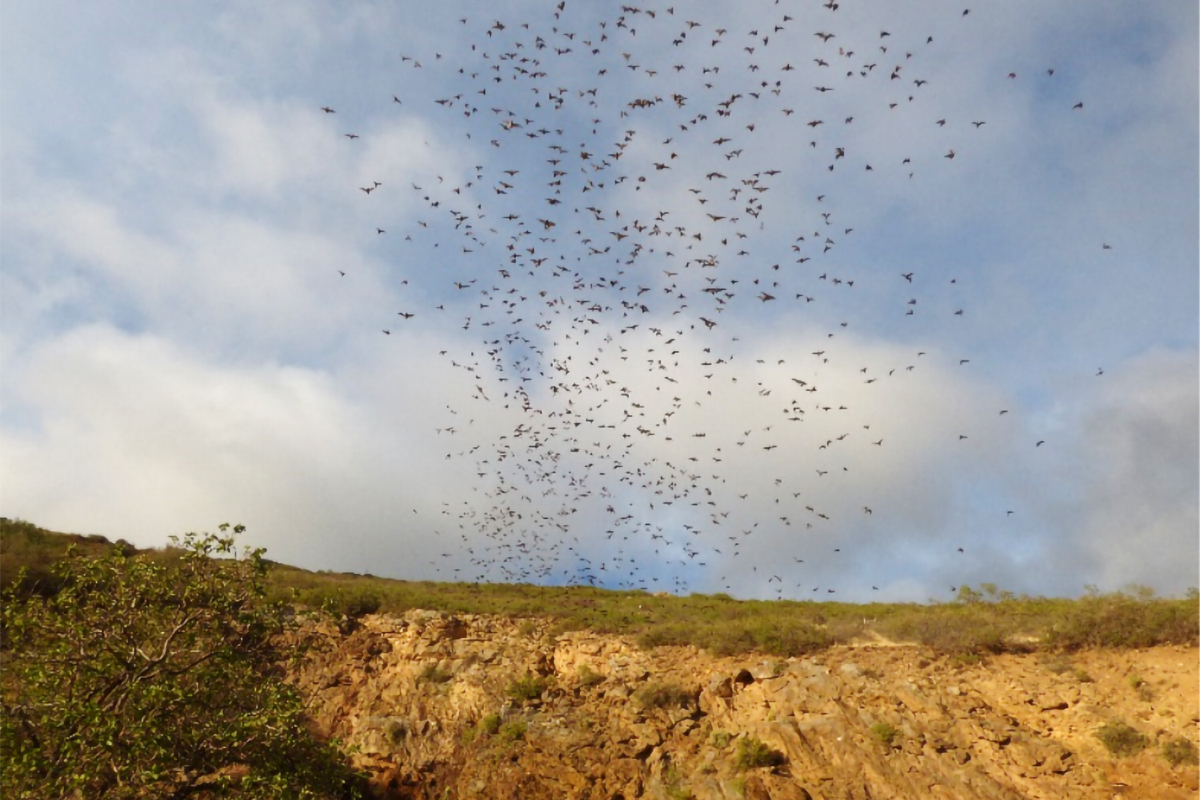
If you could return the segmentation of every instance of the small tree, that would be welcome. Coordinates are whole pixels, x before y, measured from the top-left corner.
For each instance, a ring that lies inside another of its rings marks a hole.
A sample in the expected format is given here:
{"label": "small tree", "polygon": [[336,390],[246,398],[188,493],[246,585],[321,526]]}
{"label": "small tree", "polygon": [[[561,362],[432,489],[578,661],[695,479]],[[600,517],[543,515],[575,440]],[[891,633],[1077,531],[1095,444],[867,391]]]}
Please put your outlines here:
{"label": "small tree", "polygon": [[973,604],[982,602],[983,598],[983,594],[970,588],[970,587],[964,584],[959,587],[956,598],[956,602],[966,604]]}
{"label": "small tree", "polygon": [[173,541],[180,549],[173,558],[127,557],[119,547],[101,558],[71,554],[54,568],[61,587],[53,596],[20,598],[6,589],[2,609],[5,667],[1,696],[0,743],[6,763],[0,783],[6,798],[183,798],[235,791],[259,798],[319,798],[354,795],[360,785],[334,744],[316,741],[305,726],[302,698],[282,678],[280,664],[291,654],[280,643],[284,617],[263,601],[267,563],[260,548],[238,555],[228,524],[220,527],[221,535],[189,535]]}

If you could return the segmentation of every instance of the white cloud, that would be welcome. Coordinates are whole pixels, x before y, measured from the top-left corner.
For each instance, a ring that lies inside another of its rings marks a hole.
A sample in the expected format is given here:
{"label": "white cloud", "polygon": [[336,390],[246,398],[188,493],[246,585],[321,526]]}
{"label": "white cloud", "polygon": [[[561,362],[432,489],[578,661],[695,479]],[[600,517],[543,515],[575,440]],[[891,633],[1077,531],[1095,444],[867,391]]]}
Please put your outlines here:
{"label": "white cloud", "polygon": [[[268,545],[272,556],[314,567],[388,565],[398,574],[416,569],[416,553],[427,557],[435,546],[418,535],[436,523],[437,497],[447,497],[460,480],[454,463],[447,469],[430,456],[436,434],[420,422],[392,428],[393,435],[379,436],[379,426],[394,422],[381,406],[345,395],[328,373],[277,365],[223,366],[158,338],[123,334],[105,326],[87,326],[38,347],[19,370],[19,386],[9,408],[28,409],[35,423],[3,430],[2,458],[7,514],[27,518],[52,529],[100,532],[146,545],[161,545],[167,535],[188,530],[210,530],[223,520],[248,524],[252,543]],[[395,386],[389,399],[421,421],[435,413],[436,402],[418,382]],[[437,364],[426,364],[424,374],[439,374]],[[392,559],[381,551],[392,547],[402,554]]]}
{"label": "white cloud", "polygon": [[1198,414],[1200,393],[1196,350],[1180,352],[1152,351],[1095,380],[1109,382],[1090,397],[1082,398],[1076,427],[1069,431],[1072,463],[1086,465],[1084,475],[1063,475],[1061,479],[1079,487],[1074,504],[1054,509],[1056,520],[1066,533],[1054,560],[1085,565],[1091,582],[1109,591],[1130,583],[1154,586],[1167,593],[1179,593],[1197,584],[1197,565],[1200,561],[1200,518],[1195,500],[1200,480]]}
{"label": "white cloud", "polygon": [[[604,10],[571,6],[559,32],[576,29],[571,58],[524,47],[567,93],[561,112],[523,81],[489,79],[520,19],[540,25],[534,5],[496,7],[508,33],[485,39],[486,20],[374,3],[229,3],[209,18],[135,13],[35,19],[32,5],[16,16],[29,40],[70,42],[71,59],[38,47],[5,48],[3,467],[6,511],[45,525],[162,542],[164,534],[240,520],[281,559],[395,575],[461,577],[516,564],[574,570],[576,556],[607,564],[609,579],[623,578],[636,556],[638,579],[763,595],[763,569],[783,561],[790,581],[874,597],[922,599],[966,580],[1034,592],[1143,581],[1174,592],[1196,580],[1195,175],[1195,4],[978,8],[965,20],[958,7],[810,9],[749,56],[748,6],[714,4],[606,30],[605,56],[588,54]],[[610,232],[665,211],[688,235],[648,240],[635,265]],[[623,157],[580,196],[578,148],[607,154],[628,129],[638,131]],[[756,228],[743,210],[752,172],[777,167]],[[544,205],[552,189],[537,182],[549,157],[560,157],[562,206]],[[546,128],[500,129],[493,108],[539,118]],[[871,60],[880,74],[903,62],[903,80],[842,78]],[[495,363],[526,349],[512,330],[546,355],[497,372]],[[649,311],[620,318],[619,302],[643,288]],[[721,312],[705,278],[739,282]],[[800,267],[789,245],[812,231],[813,262]],[[755,82],[792,60],[779,96]],[[627,100],[655,94],[665,103],[618,118]],[[669,43],[691,14],[704,24],[680,47]],[[839,38],[819,48],[809,31],[835,21]],[[731,118],[718,118],[712,103],[742,91]],[[518,411],[519,377],[542,413]],[[551,260],[541,272],[516,266],[533,252]],[[584,296],[591,312],[602,324],[571,322]],[[674,86],[689,96],[686,113],[673,113]],[[818,251],[827,229],[839,242],[827,256]],[[816,276],[858,278],[853,291]],[[603,223],[568,209],[600,206]],[[533,222],[545,213],[560,223],[551,233]],[[720,268],[684,263],[711,252]],[[588,258],[579,238],[611,252]],[[711,119],[677,128],[702,109]],[[652,169],[673,150],[672,170]]]}

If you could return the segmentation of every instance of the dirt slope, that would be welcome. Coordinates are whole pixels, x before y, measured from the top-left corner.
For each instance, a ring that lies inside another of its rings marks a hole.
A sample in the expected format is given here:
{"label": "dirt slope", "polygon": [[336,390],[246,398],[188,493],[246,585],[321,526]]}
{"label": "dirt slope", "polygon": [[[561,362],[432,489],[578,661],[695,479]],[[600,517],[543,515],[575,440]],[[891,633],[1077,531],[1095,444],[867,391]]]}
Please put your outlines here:
{"label": "dirt slope", "polygon": [[[838,648],[800,659],[716,658],[691,648],[641,650],[624,638],[577,632],[551,639],[540,622],[415,611],[400,617],[369,616],[348,634],[326,625],[313,631],[322,646],[292,678],[313,695],[312,713],[322,729],[360,748],[356,760],[373,774],[380,797],[630,800],[637,798],[871,800],[927,798],[1140,798],[1166,800],[1198,797],[1198,768],[1194,761],[1172,766],[1162,753],[1164,743],[1197,742],[1200,672],[1196,648],[994,656],[981,661],[933,655],[916,647],[876,644]],[[1144,750],[1125,757],[1114,757],[1096,735],[1103,725],[1121,720],[1146,737]],[[738,766],[739,755],[756,738],[774,752],[774,765]],[[547,687],[534,699],[514,699],[507,691],[525,677],[536,694],[540,678]]]}

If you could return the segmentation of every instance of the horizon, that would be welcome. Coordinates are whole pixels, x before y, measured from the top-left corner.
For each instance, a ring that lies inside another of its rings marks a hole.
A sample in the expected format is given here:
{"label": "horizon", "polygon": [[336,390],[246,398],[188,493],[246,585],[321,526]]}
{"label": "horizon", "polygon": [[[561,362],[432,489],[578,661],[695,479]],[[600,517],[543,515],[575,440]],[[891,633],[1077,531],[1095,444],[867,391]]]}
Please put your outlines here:
{"label": "horizon", "polygon": [[[269,550],[264,549],[261,556],[271,569],[279,567],[317,576],[452,587],[464,587],[474,589],[499,588],[545,590],[569,589],[681,599],[709,598],[733,602],[786,602],[816,604],[863,605],[913,605],[922,606],[956,603],[1034,602],[1044,600],[1076,601],[1118,596],[1144,601],[1176,602],[1195,598],[1200,591],[1200,587],[1190,586],[1180,594],[1164,595],[1147,586],[1131,583],[1104,593],[1095,585],[1086,585],[1078,596],[1014,593],[1001,586],[985,582],[975,587],[966,584],[956,587],[957,592],[950,598],[929,597],[924,600],[886,601],[875,599],[860,603],[850,602],[828,596],[772,598],[736,597],[725,592],[677,594],[665,590],[655,591],[644,588],[613,588],[582,583],[548,584],[513,582],[438,581],[425,578],[413,579],[395,578],[368,572],[351,572],[301,567],[271,558]],[[80,532],[52,531],[27,520],[0,516],[0,523],[7,525],[31,525],[41,531],[55,536],[83,537],[95,542],[98,536],[107,545],[133,544],[122,538],[114,540],[103,534]],[[164,544],[135,546],[135,554],[166,551],[179,547],[178,537],[171,535]],[[258,546],[252,541],[240,542],[236,538],[245,535],[245,531],[233,534],[235,549],[231,556],[213,556],[238,558]]]}

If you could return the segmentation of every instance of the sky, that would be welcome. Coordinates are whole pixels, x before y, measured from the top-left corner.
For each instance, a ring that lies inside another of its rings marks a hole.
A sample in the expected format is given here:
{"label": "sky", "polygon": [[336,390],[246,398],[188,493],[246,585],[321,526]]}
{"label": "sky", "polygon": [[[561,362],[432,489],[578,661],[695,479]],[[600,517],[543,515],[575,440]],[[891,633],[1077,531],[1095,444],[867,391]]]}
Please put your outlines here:
{"label": "sky", "polygon": [[241,522],[247,542],[295,566],[411,579],[572,584],[769,599],[947,601],[962,584],[1057,597],[1141,585],[1175,596],[1200,583],[1200,428],[1197,6],[1166,1],[998,4],[767,0],[639,5],[574,0],[152,3],[11,0],[0,13],[0,515],[160,547],[171,536]]}

